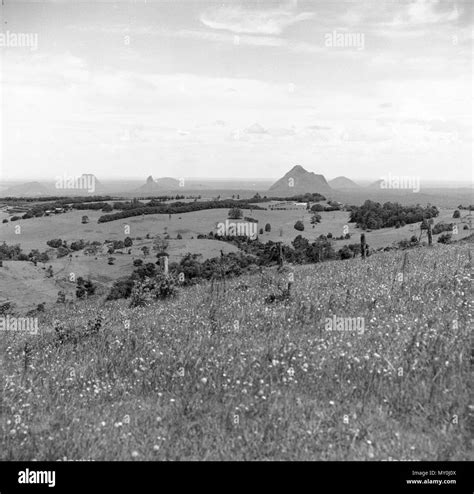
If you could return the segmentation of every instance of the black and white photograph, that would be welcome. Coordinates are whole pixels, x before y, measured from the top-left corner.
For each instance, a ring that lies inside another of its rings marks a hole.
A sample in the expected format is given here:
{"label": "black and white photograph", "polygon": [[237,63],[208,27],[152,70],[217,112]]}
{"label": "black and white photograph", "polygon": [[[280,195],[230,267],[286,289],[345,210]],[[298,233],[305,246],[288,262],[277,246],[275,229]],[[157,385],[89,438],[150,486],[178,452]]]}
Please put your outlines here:
{"label": "black and white photograph", "polygon": [[[313,462],[322,476],[326,464],[421,462],[442,462],[443,468],[411,468],[398,491],[436,486],[436,492],[456,491],[456,470],[447,464],[473,461],[472,336],[473,152],[473,3],[467,0],[1,0],[0,19],[0,470],[17,461],[25,466],[13,472],[15,484],[24,491],[36,487],[61,487],[55,467],[68,462],[79,470],[94,462],[134,464],[142,463]],[[35,469],[35,462],[46,462],[52,468]]]}

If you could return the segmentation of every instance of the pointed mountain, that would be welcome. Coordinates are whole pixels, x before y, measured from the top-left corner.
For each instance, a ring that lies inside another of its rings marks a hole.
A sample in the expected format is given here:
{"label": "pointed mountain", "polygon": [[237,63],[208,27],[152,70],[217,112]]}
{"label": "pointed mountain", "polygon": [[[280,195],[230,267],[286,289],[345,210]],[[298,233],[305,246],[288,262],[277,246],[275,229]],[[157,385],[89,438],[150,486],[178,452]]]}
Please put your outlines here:
{"label": "pointed mountain", "polygon": [[327,182],[331,188],[336,189],[350,189],[359,188],[360,186],[348,178],[343,176],[339,176]]}
{"label": "pointed mountain", "polygon": [[21,197],[40,196],[44,196],[53,195],[55,192],[44,185],[36,181],[17,185],[8,188],[2,191],[1,194],[4,197]]}
{"label": "pointed mountain", "polygon": [[324,176],[313,172],[309,172],[299,165],[296,165],[269,188],[270,195],[275,196],[285,197],[308,193],[318,193],[324,195],[329,195],[333,192],[331,188],[328,184]]}
{"label": "pointed mountain", "polygon": [[154,180],[151,174],[146,180],[145,184],[138,188],[136,192],[140,194],[151,194],[149,195],[158,194],[162,194],[168,191],[173,191],[179,189],[179,182],[177,179],[169,177],[164,177]]}

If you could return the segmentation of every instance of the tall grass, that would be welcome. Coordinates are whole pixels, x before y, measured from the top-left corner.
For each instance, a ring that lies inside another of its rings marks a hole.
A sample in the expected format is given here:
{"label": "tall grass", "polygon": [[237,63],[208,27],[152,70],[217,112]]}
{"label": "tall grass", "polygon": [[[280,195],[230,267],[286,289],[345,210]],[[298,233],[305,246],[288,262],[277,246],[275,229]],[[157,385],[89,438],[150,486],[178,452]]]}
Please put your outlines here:
{"label": "tall grass", "polygon": [[[134,309],[124,302],[88,301],[41,316],[39,336],[2,333],[0,345],[1,405],[0,460],[54,460],[59,459],[128,460],[285,459],[298,460],[445,460],[470,458],[468,385],[471,317],[469,245],[455,245],[410,251],[406,258],[402,252],[386,253],[360,259],[291,268],[294,278],[290,297],[269,304],[265,300],[278,284],[287,282],[288,269],[227,281],[226,291],[216,282],[183,289],[177,298]],[[325,330],[325,318],[337,317],[364,317],[365,332]],[[75,336],[60,339],[58,333]]]}

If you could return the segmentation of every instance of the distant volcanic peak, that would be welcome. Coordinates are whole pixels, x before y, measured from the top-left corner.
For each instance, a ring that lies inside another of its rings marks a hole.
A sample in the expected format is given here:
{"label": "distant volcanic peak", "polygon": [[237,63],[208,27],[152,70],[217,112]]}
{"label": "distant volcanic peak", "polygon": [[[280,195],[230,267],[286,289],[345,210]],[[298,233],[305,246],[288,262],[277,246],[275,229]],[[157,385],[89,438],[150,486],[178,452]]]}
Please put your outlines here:
{"label": "distant volcanic peak", "polygon": [[145,184],[138,188],[138,192],[143,193],[152,193],[156,192],[161,193],[168,190],[175,190],[179,188],[179,182],[177,179],[170,177],[162,177],[154,180],[152,174],[146,180]]}
{"label": "distant volcanic peak", "polygon": [[311,193],[330,194],[332,191],[323,175],[312,172],[309,172],[299,165],[296,165],[280,179],[271,186],[269,190],[276,195],[295,195],[305,193]]}
{"label": "distant volcanic peak", "polygon": [[8,188],[2,192],[2,196],[6,197],[9,196],[18,196],[45,195],[49,195],[52,191],[49,190],[49,188],[39,182],[35,181],[17,185]]}
{"label": "distant volcanic peak", "polygon": [[350,179],[344,176],[339,176],[329,181],[329,185],[334,188],[357,188],[360,186],[354,182]]}
{"label": "distant volcanic peak", "polygon": [[299,173],[303,172],[304,173],[309,173],[300,165],[296,165],[287,173]]}

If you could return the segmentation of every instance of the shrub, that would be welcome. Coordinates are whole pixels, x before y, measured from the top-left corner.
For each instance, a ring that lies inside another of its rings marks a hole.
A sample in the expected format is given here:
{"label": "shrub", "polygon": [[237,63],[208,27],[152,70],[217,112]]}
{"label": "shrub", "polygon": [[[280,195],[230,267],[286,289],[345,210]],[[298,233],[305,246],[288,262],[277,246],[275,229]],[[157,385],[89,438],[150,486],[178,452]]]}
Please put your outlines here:
{"label": "shrub", "polygon": [[320,223],[321,219],[321,215],[320,215],[316,213],[312,215],[311,220],[311,224],[316,225],[314,224]]}
{"label": "shrub", "polygon": [[107,300],[115,300],[123,298],[126,298],[130,297],[134,284],[134,280],[130,278],[123,280],[118,280],[113,284],[111,289],[106,299]]}
{"label": "shrub", "polygon": [[452,217],[455,219],[460,218],[460,212],[459,210],[455,210]]}
{"label": "shrub", "polygon": [[234,207],[229,210],[228,217],[231,219],[241,219],[243,215],[243,213],[241,209]]}
{"label": "shrub", "polygon": [[73,251],[78,251],[82,249],[86,246],[86,242],[85,244],[84,240],[80,239],[80,240],[72,242],[70,245],[70,249]]}
{"label": "shrub", "polygon": [[302,221],[300,220],[299,220],[295,223],[294,228],[299,231],[304,231],[304,225]]}
{"label": "shrub", "polygon": [[180,240],[182,239],[182,236],[179,232],[176,238]]}
{"label": "shrub", "polygon": [[48,241],[47,240],[47,245],[53,248],[57,248],[61,246],[62,244],[62,240],[60,239],[52,239]]}
{"label": "shrub", "polygon": [[437,223],[433,228],[432,233],[436,235],[437,234],[445,232],[449,232],[452,231],[453,225],[452,223],[449,224],[441,222],[439,223]]}
{"label": "shrub", "polygon": [[76,293],[76,297],[78,298],[82,298],[85,296],[90,296],[94,294],[96,289],[96,286],[90,281],[92,280],[85,280],[81,277],[80,276],[77,280]]}
{"label": "shrub", "polygon": [[132,246],[133,244],[133,242],[131,238],[130,237],[126,237],[123,243],[124,243],[124,247],[126,247],[127,248]]}
{"label": "shrub", "polygon": [[170,297],[175,296],[177,292],[176,286],[174,280],[171,276],[162,274],[161,273],[153,278],[145,278],[142,280],[137,280],[133,286],[131,293],[131,307],[138,307],[145,306],[159,299],[164,299]]}
{"label": "shrub", "polygon": [[70,250],[65,247],[61,246],[60,245],[57,249],[57,257],[60,258],[64,257],[64,256],[68,255],[69,251]]}
{"label": "shrub", "polygon": [[265,231],[267,232],[271,232],[271,226],[268,222],[265,226]]}
{"label": "shrub", "polygon": [[451,241],[452,235],[449,233],[442,233],[444,234],[440,235],[437,241],[439,243],[447,244],[451,243]]}
{"label": "shrub", "polygon": [[141,259],[136,259],[133,261],[133,265],[137,267],[142,265],[143,264],[143,260]]}
{"label": "shrub", "polygon": [[353,253],[350,248],[347,245],[340,249],[338,253],[340,258],[343,259],[350,259],[353,257]]}

